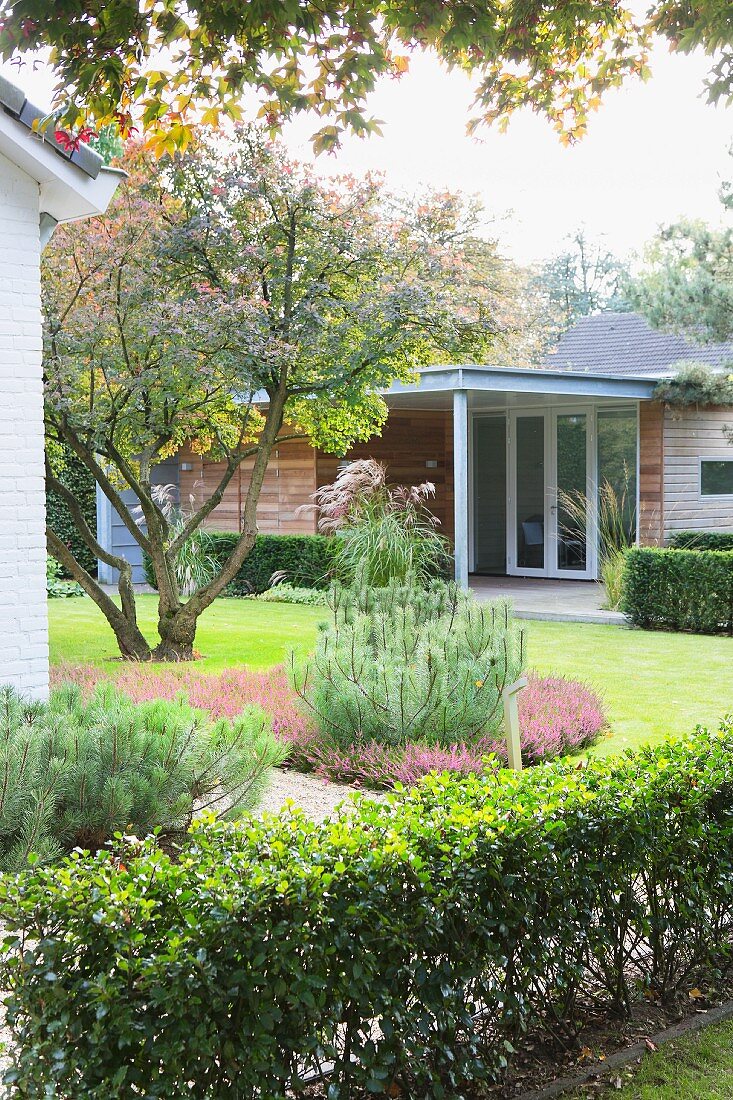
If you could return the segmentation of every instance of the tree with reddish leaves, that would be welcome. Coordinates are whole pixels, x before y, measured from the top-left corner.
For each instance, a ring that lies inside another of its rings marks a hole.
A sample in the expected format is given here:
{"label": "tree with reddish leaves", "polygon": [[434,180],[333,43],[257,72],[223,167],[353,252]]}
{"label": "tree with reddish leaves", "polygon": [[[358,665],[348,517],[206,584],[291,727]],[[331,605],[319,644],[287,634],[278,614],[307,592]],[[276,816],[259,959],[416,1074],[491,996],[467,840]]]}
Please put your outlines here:
{"label": "tree with reddish leaves", "polygon": [[[139,144],[129,150],[125,164],[130,174],[106,218],[59,228],[44,262],[46,326],[45,373],[47,436],[70,449],[90,472],[135,541],[149,556],[159,594],[158,643],[151,648],[138,625],[129,563],[100,545],[49,460],[48,484],[64,498],[86,544],[103,561],[120,571],[119,606],[78,562],[56,531],[48,531],[49,549],[96,602],[114,630],[122,654],[130,658],[190,659],[199,617],[237,573],[254,544],[259,493],[273,448],[293,434],[338,455],[379,431],[387,410],[378,392],[396,378],[409,380],[418,365],[446,355],[456,362],[484,355],[497,333],[496,316],[471,279],[470,250],[477,212],[454,195],[433,195],[413,204],[395,201],[378,178],[320,180],[257,132],[244,127],[226,150],[217,139],[200,137],[183,153],[153,165]],[[253,461],[242,513],[242,533],[228,560],[202,583],[184,594],[176,568],[177,557],[211,515],[243,460]],[[176,526],[154,487],[153,468],[185,443],[223,463],[221,479],[208,495]],[[143,523],[130,514],[120,495],[126,488],[136,493]]]}

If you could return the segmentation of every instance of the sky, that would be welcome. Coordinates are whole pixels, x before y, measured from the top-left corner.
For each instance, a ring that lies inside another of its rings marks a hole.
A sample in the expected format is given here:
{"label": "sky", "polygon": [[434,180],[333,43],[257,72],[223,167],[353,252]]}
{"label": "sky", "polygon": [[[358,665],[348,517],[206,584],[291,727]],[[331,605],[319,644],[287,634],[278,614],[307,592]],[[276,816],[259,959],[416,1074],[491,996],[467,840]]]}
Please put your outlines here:
{"label": "sky", "polygon": [[[722,214],[716,195],[722,179],[733,177],[733,158],[727,155],[733,141],[733,109],[706,104],[702,84],[710,62],[703,56],[672,55],[662,43],[654,50],[651,79],[645,84],[637,81],[606,95],[601,109],[591,117],[587,136],[573,147],[563,147],[547,121],[524,110],[515,117],[506,134],[485,127],[478,138],[466,136],[466,123],[470,115],[471,83],[461,72],[448,73],[432,55],[413,54],[409,73],[399,81],[383,80],[370,100],[371,113],[383,122],[383,136],[361,140],[347,136],[338,155],[318,157],[317,166],[323,173],[381,171],[393,187],[413,193],[426,186],[478,194],[486,210],[486,234],[498,237],[504,253],[522,264],[539,262],[562,248],[564,238],[582,225],[592,239],[600,239],[619,256],[638,253],[659,227],[683,216],[719,222]],[[40,107],[50,104],[54,77],[41,63],[35,68],[1,68]],[[285,139],[296,156],[312,159],[308,138],[316,127],[305,117],[286,127]]]}

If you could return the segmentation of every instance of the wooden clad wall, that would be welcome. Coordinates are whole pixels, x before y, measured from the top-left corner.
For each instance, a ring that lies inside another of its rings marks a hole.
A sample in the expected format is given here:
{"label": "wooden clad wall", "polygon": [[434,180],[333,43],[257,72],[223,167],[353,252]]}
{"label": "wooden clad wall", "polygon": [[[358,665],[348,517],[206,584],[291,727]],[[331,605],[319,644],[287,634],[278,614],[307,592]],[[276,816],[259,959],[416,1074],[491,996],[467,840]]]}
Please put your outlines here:
{"label": "wooden clad wall", "polygon": [[639,422],[640,444],[639,479],[639,538],[642,545],[657,545],[662,544],[664,533],[664,409],[659,404],[646,401],[640,403]]}
{"label": "wooden clad wall", "polygon": [[[257,511],[258,530],[265,534],[290,534],[313,533],[315,529],[315,516],[313,512],[295,514],[300,505],[307,504],[316,486],[315,476],[316,464],[315,452],[307,442],[298,440],[284,443],[273,452],[263,484]],[[179,453],[180,463],[193,466],[191,471],[180,470],[180,486],[181,500],[185,508],[191,496],[197,503],[213,491],[224,470],[223,464],[192,453],[186,446]],[[226,489],[221,503],[211,514],[206,524],[210,528],[223,531],[241,531],[241,517],[254,459],[246,459]]]}
{"label": "wooden clad wall", "polygon": [[[359,444],[347,455],[347,459],[374,458],[387,464],[390,482],[411,486],[429,480],[436,485],[436,497],[430,506],[441,521],[440,532],[453,538],[453,442],[451,413],[446,411],[403,411],[393,410],[381,435]],[[258,528],[263,533],[312,533],[317,529],[314,509],[297,514],[298,507],[308,504],[316,487],[330,483],[335,479],[340,458],[315,450],[305,441],[291,441],[283,444],[273,453],[263,485],[257,514]],[[192,470],[180,470],[181,499],[186,507],[190,496],[197,502],[213,491],[224,468],[222,464],[192,453],[187,446],[179,452],[180,464],[191,464]],[[219,506],[211,514],[206,526],[218,530],[238,531],[252,464],[251,458],[245,462],[230,483]],[[428,468],[427,461],[437,461],[436,468]]]}
{"label": "wooden clad wall", "polygon": [[[388,468],[388,478],[391,483],[412,486],[429,480],[436,485],[436,496],[430,507],[441,521],[440,532],[452,539],[453,533],[453,470],[452,447],[452,416],[450,412],[441,410],[391,410],[381,436],[356,445],[346,457],[350,459],[373,458],[384,463]],[[334,482],[340,458],[318,452],[316,466],[318,486]],[[432,460],[437,461],[437,468],[428,468],[426,463]]]}
{"label": "wooden clad wall", "polygon": [[733,425],[733,408],[708,408],[666,409],[664,413],[664,531],[666,539],[679,530],[710,530],[733,532],[733,498],[702,498],[700,491],[700,458],[733,458],[733,448],[723,433],[723,425]]}

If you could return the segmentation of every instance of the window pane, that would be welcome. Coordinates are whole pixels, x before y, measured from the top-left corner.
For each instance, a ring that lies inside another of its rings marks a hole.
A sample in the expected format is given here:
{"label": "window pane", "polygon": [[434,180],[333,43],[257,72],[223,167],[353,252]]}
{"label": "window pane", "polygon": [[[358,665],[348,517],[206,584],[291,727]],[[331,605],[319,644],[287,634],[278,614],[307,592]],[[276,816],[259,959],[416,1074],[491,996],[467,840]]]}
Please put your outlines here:
{"label": "window pane", "polygon": [[545,499],[544,438],[544,416],[521,416],[516,420],[517,565],[522,568],[544,569],[544,521]]}
{"label": "window pane", "polygon": [[[621,410],[599,409],[597,419],[598,483],[600,512],[605,513],[614,500],[618,503],[623,520],[623,527],[629,543],[636,539],[637,455],[637,415],[635,410]],[[602,516],[598,520],[604,522]]]}
{"label": "window pane", "polygon": [[720,460],[702,460],[701,465],[701,492],[703,496],[720,495],[733,495],[733,459],[724,459]]}
{"label": "window pane", "polygon": [[504,574],[506,570],[506,421],[504,417],[482,418],[474,420],[474,515],[475,537],[475,568],[476,572]]}
{"label": "window pane", "polygon": [[557,417],[557,470],[558,486],[557,525],[558,529],[557,566],[560,570],[584,571],[586,567],[587,466],[586,414],[564,414]]}

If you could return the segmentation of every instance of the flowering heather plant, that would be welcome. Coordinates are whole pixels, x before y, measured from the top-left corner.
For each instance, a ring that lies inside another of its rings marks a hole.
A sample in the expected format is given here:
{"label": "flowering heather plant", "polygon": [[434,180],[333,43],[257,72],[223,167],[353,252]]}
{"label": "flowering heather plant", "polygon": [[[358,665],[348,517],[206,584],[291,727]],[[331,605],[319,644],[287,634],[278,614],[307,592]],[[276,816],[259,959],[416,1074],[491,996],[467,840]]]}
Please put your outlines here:
{"label": "flowering heather plant", "polygon": [[273,733],[282,742],[296,746],[309,741],[313,733],[295,695],[289,687],[284,670],[280,668],[264,671],[254,671],[243,667],[230,669],[218,674],[203,673],[185,666],[170,668],[141,664],[116,666],[114,672],[91,665],[75,666],[62,664],[54,667],[51,673],[52,685],[75,682],[88,695],[99,681],[112,680],[124,694],[135,702],[159,699],[173,700],[183,695],[193,707],[206,711],[214,718],[235,718],[248,705],[259,705],[273,717]]}
{"label": "flowering heather plant", "polygon": [[528,685],[519,695],[519,712],[523,758],[529,764],[539,763],[579,751],[593,743],[607,724],[602,699],[592,688],[583,683],[562,677],[540,677],[530,674]]}
{"label": "flowering heather plant", "polygon": [[[506,746],[499,736],[486,736],[445,746],[415,741],[403,747],[390,747],[369,739],[341,748],[318,732],[303,711],[282,667],[262,672],[237,667],[218,674],[209,674],[183,667],[168,668],[120,665],[114,673],[98,667],[61,665],[52,669],[52,684],[77,683],[88,696],[99,681],[114,680],[120,690],[135,702],[186,696],[192,706],[208,711],[213,718],[235,718],[247,705],[259,705],[273,717],[273,734],[289,748],[286,766],[314,773],[328,780],[379,789],[390,789],[398,782],[410,787],[430,772],[479,773],[506,764]],[[601,698],[587,685],[561,677],[541,677],[530,673],[528,685],[518,697],[524,763],[534,765],[586,748],[595,741],[607,723]]]}

